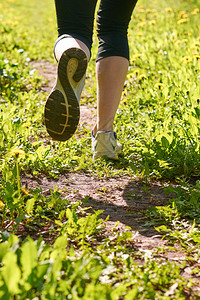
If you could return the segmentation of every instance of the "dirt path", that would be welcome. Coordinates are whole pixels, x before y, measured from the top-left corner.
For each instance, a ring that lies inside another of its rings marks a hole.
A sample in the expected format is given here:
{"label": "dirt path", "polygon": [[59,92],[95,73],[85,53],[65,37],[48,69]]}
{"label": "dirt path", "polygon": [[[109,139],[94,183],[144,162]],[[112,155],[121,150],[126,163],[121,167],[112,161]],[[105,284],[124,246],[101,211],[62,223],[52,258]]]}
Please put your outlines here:
{"label": "dirt path", "polygon": [[[56,185],[59,189],[67,191],[64,196],[69,200],[74,201],[74,196],[76,196],[78,200],[83,200],[87,195],[88,201],[88,205],[97,210],[99,209],[104,211],[101,216],[104,220],[109,214],[109,221],[107,221],[107,227],[108,231],[119,221],[118,229],[123,231],[127,225],[135,231],[138,243],[139,243],[141,248],[153,248],[164,244],[153,227],[149,227],[144,226],[145,222],[142,212],[148,207],[152,207],[158,205],[164,205],[167,201],[169,199],[163,191],[164,187],[160,183],[149,184],[147,185],[139,182],[137,178],[131,178],[127,177],[121,178],[116,178],[100,180],[93,177],[78,173],[69,173],[65,176],[60,176],[57,181],[49,180],[42,176],[36,179],[25,177],[22,180],[22,184],[27,184],[29,188],[34,188],[39,185],[47,195]],[[43,87],[41,92],[45,92],[49,93],[55,82],[56,66],[46,61],[42,61],[38,62],[32,62],[31,67],[37,70],[38,74],[44,77],[47,81]],[[81,107],[80,127],[83,124],[90,127],[94,119],[91,113],[90,108],[85,105]]]}
{"label": "dirt path", "polygon": [[[164,205],[168,199],[160,184],[153,184],[145,185],[139,182],[137,178],[122,178],[105,180],[100,180],[84,174],[75,173],[70,173],[65,176],[60,176],[58,181],[53,181],[43,177],[37,179],[23,178],[22,181],[23,184],[28,184],[29,188],[35,188],[38,184],[46,194],[47,192],[56,185],[59,189],[67,191],[65,197],[70,200],[74,200],[74,195],[76,195],[77,199],[82,200],[87,196],[88,200],[88,205],[97,210],[104,210],[102,217],[104,219],[109,215],[109,220],[107,223],[108,230],[115,225],[118,220],[120,222],[118,226],[123,231],[127,225],[137,231],[143,232],[143,234],[137,233],[138,242],[143,241],[141,245],[147,247],[161,246],[164,242],[157,237],[157,232],[152,228],[147,228],[143,226],[145,222],[141,212],[148,207],[159,205]],[[32,62],[32,68],[36,69],[40,75],[47,79],[47,83],[42,88],[41,92],[45,92],[49,93],[54,84],[56,71],[56,66],[44,61]],[[79,126],[90,126],[94,119],[90,108],[85,105],[81,107],[81,116]]]}
{"label": "dirt path", "polygon": [[[136,178],[125,177],[105,179],[99,179],[87,175],[83,173],[68,173],[65,176],[61,175],[58,180],[51,180],[42,175],[36,179],[29,176],[23,176],[21,183],[31,189],[39,186],[46,195],[50,195],[50,191],[56,186],[58,190],[62,190],[63,196],[70,201],[87,199],[87,205],[95,210],[104,210],[101,216],[103,220],[109,215],[109,219],[106,223],[106,230],[108,234],[118,221],[117,231],[125,231],[127,226],[131,227],[134,237],[134,248],[143,251],[156,251],[157,248],[160,248],[169,242],[162,239],[162,236],[158,234],[154,227],[147,224],[147,219],[142,212],[149,207],[153,207],[159,205],[165,205],[168,199],[174,195],[167,196],[164,192],[164,186],[159,183],[143,183]],[[49,81],[43,86],[42,91],[46,93],[50,91],[54,83],[56,71],[56,67],[48,62],[41,61],[32,63],[32,67],[36,69],[40,75],[46,78]],[[186,256],[176,245],[172,245],[176,250],[165,249],[163,253],[160,249],[157,254],[159,258],[180,263],[185,260]],[[90,126],[94,119],[90,108],[85,105],[81,107],[81,114],[80,125]],[[189,276],[187,273],[187,267],[183,272],[183,276]]]}

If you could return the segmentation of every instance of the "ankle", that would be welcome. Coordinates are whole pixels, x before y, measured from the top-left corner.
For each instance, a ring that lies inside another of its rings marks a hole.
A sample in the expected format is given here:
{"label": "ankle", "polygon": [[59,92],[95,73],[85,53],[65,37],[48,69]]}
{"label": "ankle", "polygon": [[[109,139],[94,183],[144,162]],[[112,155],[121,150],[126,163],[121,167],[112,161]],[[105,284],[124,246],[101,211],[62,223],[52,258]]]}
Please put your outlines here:
{"label": "ankle", "polygon": [[99,132],[114,132],[113,127],[111,128],[104,127],[102,128],[98,128],[97,125],[95,125],[92,131],[93,136],[95,137],[98,131]]}

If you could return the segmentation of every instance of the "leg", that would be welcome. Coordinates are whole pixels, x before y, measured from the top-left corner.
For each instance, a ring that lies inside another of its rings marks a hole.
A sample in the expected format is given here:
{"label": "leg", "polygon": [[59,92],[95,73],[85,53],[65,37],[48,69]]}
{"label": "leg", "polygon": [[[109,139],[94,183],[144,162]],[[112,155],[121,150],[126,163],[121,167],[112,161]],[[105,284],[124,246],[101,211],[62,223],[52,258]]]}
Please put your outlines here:
{"label": "leg", "polygon": [[55,0],[57,16],[59,38],[56,42],[54,49],[55,56],[58,62],[57,77],[56,83],[47,100],[45,107],[44,119],[47,130],[50,136],[54,139],[64,141],[70,138],[74,133],[78,125],[80,113],[79,104],[81,94],[84,84],[87,61],[89,60],[92,41],[93,23],[95,6],[97,0],[64,0]]}
{"label": "leg", "polygon": [[63,52],[68,49],[73,47],[82,49],[86,54],[89,61],[92,41],[94,14],[95,9],[97,0],[64,0],[66,1],[60,0],[55,0],[56,11],[58,28],[58,34],[60,38],[65,35],[69,37],[60,39],[59,43],[56,43],[55,52],[56,59],[59,60]]}
{"label": "leg", "polygon": [[113,123],[115,114],[118,107],[126,75],[128,69],[129,51],[127,36],[127,31],[132,12],[136,4],[137,0],[114,0],[116,1],[108,0],[102,0],[99,8],[97,21],[98,27],[99,48],[97,58],[97,110],[98,108],[96,130],[113,130]]}
{"label": "leg", "polygon": [[57,17],[58,33],[59,37],[66,35],[70,36],[74,39],[80,40],[84,44],[86,45],[89,50],[91,49],[92,41],[93,28],[94,14],[95,9],[97,0],[55,0],[56,12]]}
{"label": "leg", "polygon": [[97,62],[96,68],[97,78],[97,118],[96,131],[113,131],[113,125],[114,119],[120,100],[123,88],[123,87],[127,72],[129,63],[127,59],[123,57],[117,56],[110,56],[112,57],[107,57]]}
{"label": "leg", "polygon": [[[116,141],[116,137],[113,131],[113,125],[114,119],[120,100],[129,63],[129,50],[127,36],[127,31],[132,12],[136,4],[137,0],[114,0],[116,1],[108,0],[102,0],[99,8],[97,21],[98,27],[99,48],[98,50],[96,71],[97,69],[97,122],[93,131],[93,144],[94,158],[106,154],[108,157],[116,159],[118,158],[117,152],[119,152],[119,147]],[[106,142],[104,140],[104,135],[107,142],[108,140],[108,131],[112,141],[111,146]],[[107,143],[109,149],[105,149]],[[97,133],[96,142],[94,138]]]}

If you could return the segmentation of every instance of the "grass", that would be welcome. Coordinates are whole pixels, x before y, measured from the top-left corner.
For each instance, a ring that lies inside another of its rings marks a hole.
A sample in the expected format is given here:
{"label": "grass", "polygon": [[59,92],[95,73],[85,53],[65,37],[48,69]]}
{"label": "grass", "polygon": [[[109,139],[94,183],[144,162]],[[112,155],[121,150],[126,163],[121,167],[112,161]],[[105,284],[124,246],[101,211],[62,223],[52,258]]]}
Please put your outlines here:
{"label": "grass", "polygon": [[[141,0],[136,8],[130,24],[129,35],[131,59],[122,99],[117,114],[115,126],[120,142],[124,144],[124,150],[119,162],[110,162],[102,159],[92,162],[90,131],[86,128],[80,128],[72,139],[64,143],[58,143],[50,140],[43,125],[43,112],[46,95],[40,91],[45,81],[31,66],[31,61],[45,60],[54,63],[52,50],[56,35],[56,24],[54,6],[46,0],[30,2],[23,0],[8,0],[0,4],[1,11],[0,20],[1,45],[0,64],[0,215],[1,219],[0,258],[0,298],[5,299],[143,299],[200,299],[200,294],[197,288],[199,275],[200,243],[199,220],[200,194],[199,126],[200,106],[200,62],[199,1],[151,1]],[[145,226],[154,226],[166,241],[166,246],[161,249],[148,250],[143,252],[134,248],[134,237],[130,227],[121,234],[116,224],[110,235],[106,234],[105,223],[100,217],[101,211],[89,211],[86,205],[87,197],[81,201],[74,196],[74,202],[70,202],[55,188],[50,195],[45,195],[40,188],[29,190],[21,186],[21,178],[26,174],[34,176],[46,176],[55,180],[61,175],[71,172],[86,172],[97,178],[117,178],[124,175],[131,177],[138,176],[141,181],[159,181],[167,183],[166,193],[173,193],[174,197],[165,206],[146,209],[144,214],[148,219]],[[90,104],[95,106],[96,91],[95,84],[95,57],[97,50],[97,40],[95,35],[92,56],[88,69],[85,96],[81,102],[86,104],[89,94]],[[168,261],[163,254],[171,248],[185,254],[183,259],[179,264]],[[46,241],[42,234],[47,225],[50,239]],[[23,228],[28,228],[33,238],[23,236]],[[39,229],[41,238],[34,238],[34,234]],[[185,269],[191,276],[185,277],[181,275]]]}

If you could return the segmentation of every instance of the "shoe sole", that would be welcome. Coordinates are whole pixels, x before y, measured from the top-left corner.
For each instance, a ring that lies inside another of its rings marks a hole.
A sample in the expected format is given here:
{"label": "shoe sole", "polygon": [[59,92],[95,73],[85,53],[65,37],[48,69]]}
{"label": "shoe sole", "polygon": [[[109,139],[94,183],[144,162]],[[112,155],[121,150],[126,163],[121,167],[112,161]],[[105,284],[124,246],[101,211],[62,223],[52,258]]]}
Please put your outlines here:
{"label": "shoe sole", "polygon": [[58,64],[57,75],[57,81],[55,86],[47,99],[45,107],[44,116],[44,120],[47,131],[51,137],[55,140],[62,141],[66,141],[73,135],[77,128],[79,121],[80,115],[79,100],[76,95],[75,90],[78,83],[82,80],[87,68],[87,58],[85,53],[80,49],[74,48],[70,48],[63,53]]}

